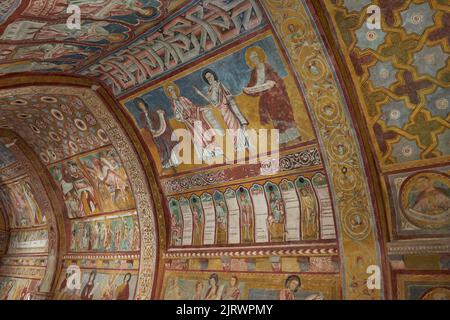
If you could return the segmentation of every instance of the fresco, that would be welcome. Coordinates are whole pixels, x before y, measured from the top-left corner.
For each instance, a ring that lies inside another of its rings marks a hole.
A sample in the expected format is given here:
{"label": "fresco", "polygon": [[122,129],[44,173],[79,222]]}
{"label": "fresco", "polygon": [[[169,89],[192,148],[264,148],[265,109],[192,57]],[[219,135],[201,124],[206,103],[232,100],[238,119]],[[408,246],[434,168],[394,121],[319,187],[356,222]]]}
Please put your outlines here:
{"label": "fresco", "polygon": [[[438,1],[430,1],[419,4],[407,0],[401,8],[396,8],[397,15],[392,15],[386,23],[393,31],[388,33],[385,29],[369,31],[363,22],[348,24],[342,23],[350,14],[356,16],[354,8],[350,8],[347,14],[341,14],[341,9],[346,5],[327,5],[345,54],[360,95],[371,138],[376,148],[378,160],[383,168],[400,168],[399,164],[432,162],[436,163],[448,156],[450,150],[447,143],[449,134],[448,84],[445,75],[448,71],[449,48],[445,44],[445,35],[438,26],[445,22],[445,18],[439,19],[446,10],[446,6],[441,6]],[[364,15],[369,2],[363,2],[356,14]],[[418,15],[424,18],[416,24],[411,18]],[[402,47],[399,51],[393,49]],[[376,52],[377,59],[372,54]],[[409,66],[409,71],[404,67]]]}
{"label": "fresco", "polygon": [[[202,122],[202,131],[216,129],[219,134],[227,129],[244,131],[233,138],[236,151],[249,150],[253,148],[251,138],[245,133],[245,129],[279,129],[279,140],[281,147],[311,140],[314,136],[308,115],[295,82],[275,43],[273,36],[266,33],[242,45],[189,71],[176,76],[137,95],[132,99],[127,98],[125,104],[127,108],[134,117],[144,137],[159,161],[161,170],[172,168],[177,171],[196,166],[183,164],[172,151],[176,144],[170,138],[174,130],[180,128],[187,129],[193,141],[192,154],[205,160],[223,155],[226,150],[217,145],[206,154],[206,150],[200,151],[213,141],[215,137],[203,135],[203,140],[195,139],[198,128],[194,126],[195,121]],[[258,81],[256,68],[262,70]],[[278,108],[272,107],[275,100]],[[261,83],[256,83],[262,79],[266,79]]]}
{"label": "fresco", "polygon": [[57,291],[56,298],[62,300],[132,300],[134,297],[137,280],[137,275],[135,271],[129,272],[106,271],[83,269],[81,270],[80,289],[71,289],[67,285],[67,281],[73,272],[70,268],[66,268],[63,272],[57,287]]}
{"label": "fresco", "polygon": [[112,210],[121,210],[131,208],[134,204],[133,197],[127,175],[115,149],[108,149],[85,157],[81,157],[80,161],[83,167],[88,174],[92,181],[95,181],[102,206],[103,211]]}
{"label": "fresco", "polygon": [[84,217],[95,214],[130,209],[134,207],[134,201],[127,175],[115,150],[110,148],[105,150],[99,151],[86,156],[78,157],[63,162],[51,167],[50,172],[63,193],[69,219],[70,218]]}
{"label": "fresco", "polygon": [[448,175],[430,172],[416,175],[410,178],[410,180],[405,182],[402,188],[404,188],[401,192],[401,204],[402,210],[406,218],[413,224],[422,228],[429,228],[433,229],[444,228],[450,229],[450,179]]}
{"label": "fresco", "polygon": [[449,170],[448,166],[436,167],[432,170],[424,170],[393,174],[388,177],[389,184],[392,192],[398,194],[398,198],[393,199],[394,213],[393,221],[395,222],[396,227],[394,231],[396,236],[401,238],[413,235],[416,237],[429,235],[440,236],[448,235],[450,231],[450,219],[449,215],[450,201],[450,182],[448,174]]}
{"label": "fresco", "polygon": [[2,255],[6,252],[7,248],[7,244],[9,237],[8,233],[3,230],[0,230],[0,255]]}
{"label": "fresco", "polygon": [[[178,12],[178,16],[165,23],[160,29],[151,29],[127,48],[112,54],[101,61],[81,71],[81,74],[99,78],[110,87],[115,95],[120,95],[132,88],[146,83],[175,68],[202,56],[206,53],[222,47],[226,44],[241,37],[266,24],[261,7],[258,3],[250,0],[226,2],[219,0],[204,2],[195,1],[195,5],[188,5],[182,10]],[[122,63],[129,65],[129,70],[140,70],[136,75],[122,67]],[[119,61],[118,65],[110,62]],[[127,52],[133,52],[132,56]]]}
{"label": "fresco", "polygon": [[450,300],[450,287],[435,287],[428,290],[422,295],[420,299],[423,300]]}
{"label": "fresco", "polygon": [[[351,78],[355,84],[356,90],[377,162],[390,191],[385,197],[395,204],[394,208],[388,210],[389,219],[394,221],[395,227],[392,231],[394,237],[407,238],[423,238],[427,235],[442,236],[449,233],[448,200],[448,172],[418,173],[448,162],[449,156],[448,138],[450,133],[448,99],[449,94],[448,81],[448,62],[449,52],[445,32],[448,18],[447,7],[438,1],[421,2],[405,1],[388,9],[388,5],[380,5],[381,10],[387,10],[391,13],[383,18],[384,27],[376,30],[369,30],[361,18],[365,13],[370,1],[363,1],[358,4],[342,3],[327,3],[326,8],[332,20],[332,28],[337,36],[339,49],[343,54]],[[415,17],[421,17],[420,21],[414,21]],[[411,175],[413,168],[417,174]]]}
{"label": "fresco", "polygon": [[[47,71],[62,72],[76,69],[90,60],[94,59],[107,52],[113,46],[117,47],[122,41],[133,38],[144,30],[152,27],[162,18],[182,5],[184,1],[180,0],[173,1],[161,0],[135,0],[129,1],[105,0],[88,1],[80,0],[52,0],[36,1],[4,0],[0,7],[0,23],[4,22],[9,16],[14,15],[14,19],[2,29],[0,36],[0,61],[2,74],[14,72],[29,71]],[[79,7],[81,14],[81,29],[67,29],[65,21],[74,16],[66,11],[70,5]]]}
{"label": "fresco", "polygon": [[[8,264],[12,261],[8,257],[1,260],[2,266],[0,276],[16,278],[26,278],[33,279],[41,281],[39,291],[42,287],[42,281],[45,277],[47,265],[47,259],[37,258],[35,261],[22,259],[23,260],[16,260],[17,264]],[[39,261],[43,261],[42,263]]]}
{"label": "fresco", "polygon": [[[9,129],[20,128],[17,133],[27,140],[46,165],[75,155],[81,152],[86,152],[110,144],[109,139],[92,114],[80,98],[70,95],[53,94],[51,95],[37,94],[16,95],[9,95],[0,99],[4,107],[0,121],[0,126]],[[30,105],[34,106],[24,111],[24,108]]]}
{"label": "fresco", "polygon": [[31,293],[37,288],[39,280],[26,279],[5,277],[0,277],[0,300],[31,300]]}
{"label": "fresco", "polygon": [[250,183],[248,187],[240,186],[234,186],[200,194],[193,194],[189,201],[182,197],[178,199],[173,197],[169,199],[168,205],[171,215],[171,246],[190,246],[236,244],[274,243],[293,241],[322,241],[336,238],[332,207],[326,179],[320,172],[309,178],[304,176],[283,178],[265,182],[264,185]]}
{"label": "fresco", "polygon": [[70,246],[69,250],[72,252],[108,252],[131,251],[135,251],[139,250],[140,243],[138,221],[135,213],[127,215],[126,214],[118,216],[110,215],[106,217],[90,219],[85,219],[81,221],[75,221],[71,223]]}
{"label": "fresco", "polygon": [[129,29],[119,24],[102,21],[87,21],[82,23],[80,29],[69,30],[66,23],[54,24],[24,20],[17,20],[8,25],[3,33],[0,37],[0,40],[7,41],[42,40],[74,40],[87,43],[108,44],[120,41],[127,40]]}
{"label": "fresco", "polygon": [[[248,0],[241,2],[225,2],[218,0],[203,2],[189,2],[182,0],[169,1],[165,0],[132,0],[128,1],[108,0],[85,1],[81,0],[48,0],[31,2],[20,12],[14,12],[21,2],[8,0],[0,9],[0,22],[13,13],[16,18],[7,25],[0,35],[0,46],[14,44],[0,53],[4,58],[0,60],[2,74],[29,70],[47,72],[77,71],[82,74],[100,78],[117,94],[123,93],[132,86],[140,85],[175,67],[242,37],[266,24],[262,9],[256,2]],[[82,20],[81,29],[68,30],[62,22],[70,16],[66,11],[69,5],[76,5],[80,8]],[[128,49],[109,54],[109,51],[114,49],[127,40],[134,41],[129,50],[134,54],[128,54]],[[160,28],[154,28],[157,22],[179,9],[172,23],[166,23]],[[36,49],[29,49],[29,44],[21,45],[25,41],[34,41]],[[125,65],[129,65],[130,69],[139,70],[137,76],[132,72],[128,73]],[[24,57],[18,51],[30,51]],[[109,56],[98,61],[103,54]],[[65,42],[58,45],[53,40]],[[82,63],[79,57],[87,57]],[[208,34],[208,40],[202,34]],[[39,53],[45,50],[45,54]]]}
{"label": "fresco", "polygon": [[8,148],[8,145],[3,143],[4,142],[0,142],[0,169],[1,169],[10,165],[16,161],[16,159],[13,153],[10,152]]}
{"label": "fresco", "polygon": [[4,214],[2,210],[0,210],[0,231],[6,231],[8,228],[7,222],[6,222]]}
{"label": "fresco", "polygon": [[302,146],[290,150],[282,151],[277,166],[275,163],[276,170],[268,171],[265,169],[272,167],[273,163],[264,161],[253,163],[236,164],[232,166],[226,166],[210,167],[200,170],[173,175],[162,175],[161,181],[163,192],[168,196],[183,193],[187,193],[198,190],[205,189],[210,189],[220,185],[231,184],[239,180],[250,180],[259,177],[262,179],[267,175],[273,176],[305,171],[321,170],[322,164],[320,153],[316,144],[311,145]]}
{"label": "fresco", "polygon": [[[255,31],[251,37],[234,43],[225,49],[188,65],[173,74],[167,74],[162,81],[157,80],[135,93],[126,91],[122,102],[133,115],[149,145],[153,157],[171,166],[166,157],[163,161],[152,141],[152,132],[140,123],[140,113],[162,111],[165,121],[173,129],[188,128],[189,116],[183,124],[166,120],[176,116],[176,112],[171,113],[171,103],[152,103],[171,97],[175,105],[174,112],[181,108],[197,111],[208,102],[210,93],[231,91],[233,102],[222,100],[226,106],[236,105],[245,118],[238,122],[242,126],[247,122],[263,129],[263,121],[268,120],[273,128],[280,116],[270,112],[261,117],[259,110],[265,110],[264,100],[252,97],[251,104],[242,103],[255,91],[244,89],[254,84],[251,78],[255,72],[250,64],[257,65],[256,73],[270,78],[268,84],[260,80],[263,91],[272,89],[277,80],[274,74],[262,70],[264,64],[269,65],[284,82],[288,98],[284,94],[282,88],[278,86],[275,95],[282,103],[287,122],[291,123],[287,105],[291,104],[299,138],[290,140],[291,132],[283,131],[281,122],[276,124],[285,134],[286,141],[280,146],[286,161],[278,162],[283,171],[276,171],[273,178],[263,176],[266,172],[257,166],[210,166],[185,168],[181,165],[173,165],[166,169],[157,164],[171,210],[171,224],[177,231],[171,235],[172,243],[182,244],[170,249],[184,257],[199,253],[206,261],[210,256],[232,254],[240,246],[249,246],[260,249],[266,247],[286,247],[300,243],[314,246],[318,243],[333,242],[335,238],[333,208],[336,212],[340,248],[345,252],[341,268],[345,274],[343,285],[345,298],[377,299],[384,298],[383,291],[367,290],[365,266],[381,263],[382,254],[378,246],[374,206],[379,204],[373,201],[365,166],[362,162],[354,124],[348,116],[350,105],[343,94],[336,69],[330,63],[328,48],[321,40],[322,30],[314,27],[317,18],[302,1],[261,1],[270,19],[275,34],[268,30]],[[212,239],[212,229],[217,234],[218,224],[207,224],[213,208],[209,200],[215,191],[222,192],[227,211],[227,227],[226,246],[204,248],[193,245],[194,217],[189,201],[193,195],[203,198],[204,240]],[[295,153],[307,154],[305,146],[313,141],[318,134],[320,162],[315,162],[308,156],[304,167],[296,160]],[[193,113],[205,128],[214,127],[217,121],[225,129],[226,123],[218,109],[213,115]],[[234,73],[236,64],[238,72],[247,73],[239,77],[242,81],[241,91],[234,93],[228,73]],[[313,176],[304,171],[320,169],[322,165],[327,171],[325,177],[312,180]],[[222,65],[226,72],[217,71],[219,64],[233,54],[237,55],[230,62]],[[274,45],[270,50],[265,50],[261,43],[272,38]],[[309,135],[304,130],[313,121],[315,132]],[[273,61],[276,52],[286,73]],[[333,186],[333,200],[327,195],[327,184]],[[302,106],[305,102],[312,113],[312,120]],[[163,121],[154,121],[154,132]],[[206,137],[207,141],[195,141],[200,146],[212,139]],[[188,77],[193,80],[183,86],[183,80]],[[291,75],[297,75],[296,79],[289,85]],[[220,90],[212,88],[207,83],[214,83]],[[182,278],[186,278],[192,273],[185,271]],[[284,49],[288,59],[284,60],[285,56],[278,46]],[[195,286],[191,286],[190,294],[194,294]],[[322,212],[326,212],[326,219],[321,219]],[[235,250],[228,253],[227,246]],[[314,186],[321,186],[320,193]],[[282,203],[286,212],[283,217]],[[289,181],[282,185],[283,178]],[[296,182],[303,175],[303,180]]]}
{"label": "fresco", "polygon": [[0,197],[3,208],[7,215],[11,228],[37,226],[42,225],[46,223],[46,214],[40,207],[35,196],[35,192],[32,186],[31,180],[29,179],[23,179],[16,182],[0,186]]}
{"label": "fresco", "polygon": [[[233,255],[229,256],[227,251],[189,255],[184,258],[179,258],[174,255],[166,257],[164,265],[166,270],[178,271],[182,270],[186,272],[197,271],[206,271],[215,272],[219,271],[234,272],[258,272],[271,274],[275,272],[292,273],[339,273],[339,263],[337,253],[337,248],[334,244],[330,244],[318,255],[310,256],[307,249],[262,249],[251,257],[245,255],[245,250],[234,251]],[[295,257],[291,254],[299,254]],[[265,254],[272,254],[268,256]]]}
{"label": "fresco", "polygon": [[[58,299],[146,299],[156,292],[163,299],[233,300],[238,299],[448,299],[448,275],[449,197],[448,32],[449,16],[444,1],[377,1],[382,13],[382,29],[368,29],[365,20],[370,0],[306,2],[296,0],[124,1],[45,0],[28,3],[6,0],[0,5],[0,38],[0,73],[39,71],[53,84],[11,88],[9,84],[41,79],[21,75],[6,79],[0,98],[0,128],[19,132],[50,171],[67,211],[64,250],[56,255],[51,245],[57,231],[48,224],[52,216],[34,180],[9,181],[10,176],[20,171],[20,159],[8,157],[9,140],[0,146],[1,206],[13,228],[8,255],[2,258],[0,296],[11,299],[29,298],[39,278],[47,288],[51,281],[43,267],[60,257],[64,260],[57,291]],[[175,130],[184,128],[193,139],[192,154],[214,161],[228,151],[215,141],[226,129],[245,129],[234,138],[236,154],[241,151],[247,157],[256,145],[248,136],[251,129],[278,129],[280,133],[280,157],[267,162],[225,165],[186,165],[170,152],[176,144],[170,139]],[[54,85],[63,78],[43,74],[54,71],[86,76],[100,81],[114,94],[123,110],[111,114],[99,97],[105,93],[101,85],[81,89],[79,79],[73,81],[79,87]],[[82,29],[69,31],[64,26],[67,4],[81,5],[83,13]],[[367,288],[367,266],[380,266],[383,280],[381,290]],[[82,269],[81,289],[73,291],[66,286],[73,263]],[[217,129],[218,133],[196,138],[198,120],[202,129]],[[113,117],[123,118],[122,111],[129,113],[121,127]],[[126,135],[136,128],[141,137]],[[140,167],[155,169],[155,177]],[[203,147],[212,143],[213,148],[204,152]],[[46,258],[30,259],[29,253]]]}
{"label": "fresco", "polygon": [[2,3],[0,6],[0,23],[2,23],[7,20],[7,19],[17,8],[21,3],[21,0],[4,0],[6,1],[2,1]]}
{"label": "fresco", "polygon": [[[332,44],[343,60],[340,67],[345,75],[345,81],[353,82],[357,101],[372,148],[382,185],[388,224],[389,250],[392,267],[399,272],[392,286],[397,299],[427,299],[437,297],[446,298],[445,288],[448,284],[448,263],[442,262],[437,258],[429,266],[424,263],[433,245],[441,245],[449,234],[449,219],[448,166],[449,154],[448,63],[449,52],[447,31],[449,18],[447,5],[439,1],[423,1],[419,2],[408,1],[377,3],[381,13],[381,28],[369,29],[366,19],[370,1],[359,1],[323,2],[331,24],[330,29],[331,38],[335,39]],[[362,231],[366,222],[354,218],[346,219],[348,227]],[[448,248],[442,247],[437,252],[448,254]],[[434,269],[431,273],[419,269]]]}
{"label": "fresco", "polygon": [[102,20],[106,19],[113,20],[130,24],[137,24],[142,21],[153,20],[161,15],[162,4],[166,1],[154,0],[134,0],[130,1],[104,0],[89,1],[79,0],[48,0],[43,3],[35,2],[30,3],[22,15],[39,17],[49,15],[56,18],[64,18],[68,16],[66,10],[69,5],[75,5],[79,6],[84,18]]}
{"label": "fresco", "polygon": [[8,149],[17,161],[12,165],[1,169],[2,184],[0,190],[0,197],[8,224],[9,233],[2,236],[2,241],[8,241],[8,245],[0,249],[4,254],[1,260],[0,276],[24,279],[33,279],[39,281],[39,288],[29,287],[26,283],[19,296],[10,296],[9,299],[30,298],[34,291],[49,293],[57,265],[57,248],[60,237],[57,233],[57,219],[63,217],[55,217],[54,213],[58,206],[51,202],[52,195],[48,194],[45,186],[46,182],[39,173],[42,168],[38,158],[32,154],[31,149],[22,149],[24,141],[10,131],[0,138],[8,145]]}
{"label": "fresco", "polygon": [[35,257],[31,256],[22,255],[18,256],[3,257],[1,260],[2,265],[15,266],[15,267],[20,266],[44,267],[46,267],[47,263],[47,257],[39,256]]}
{"label": "fresco", "polygon": [[26,253],[47,252],[48,246],[48,232],[46,228],[45,229],[29,230],[24,230],[16,232],[11,232],[9,239],[9,243],[8,254],[19,253]]}
{"label": "fresco", "polygon": [[45,43],[41,44],[27,45],[0,44],[0,62],[5,61],[14,61],[10,63],[3,64],[0,73],[2,74],[10,72],[19,72],[29,70],[40,71],[38,70],[53,71],[66,71],[74,69],[76,65],[93,55],[100,52],[101,48],[92,46],[57,43]]}
{"label": "fresco", "polygon": [[[170,271],[165,273],[164,287],[162,298],[166,300],[285,300],[312,300],[337,299],[339,295],[339,290],[338,279],[335,275],[309,276],[298,274],[271,274],[269,278],[267,274],[249,273],[235,273],[215,272],[211,273],[203,272],[194,272],[187,275],[174,271]],[[264,280],[260,279],[264,275]]]}
{"label": "fresco", "polygon": [[[80,260],[80,267],[103,273],[114,274],[116,269],[122,270],[132,260],[132,269],[126,268],[133,276],[131,280],[123,274],[120,281],[116,278],[118,287],[122,284],[123,294],[119,294],[119,299],[125,299],[127,283],[131,286],[129,299],[133,299],[136,289],[140,298],[148,299],[151,294],[157,254],[154,209],[146,177],[136,153],[124,129],[109,110],[102,98],[89,87],[51,85],[16,87],[13,94],[9,89],[0,89],[0,99],[4,107],[0,113],[5,114],[10,112],[9,123],[2,125],[20,127],[21,131],[17,135],[8,130],[3,130],[4,135],[17,137],[17,142],[10,150],[28,150],[28,156],[36,161],[35,166],[42,166],[41,176],[52,179],[45,182],[46,190],[38,189],[38,179],[32,179],[30,185],[40,191],[35,194],[41,211],[46,213],[47,225],[18,229],[16,238],[5,258],[24,256],[23,263],[19,268],[16,264],[2,265],[0,275],[41,279],[39,291],[33,293],[33,298],[42,298],[60,278],[59,258]],[[26,265],[30,253],[47,258],[47,267]],[[41,244],[42,240],[21,233],[44,230],[40,228],[48,229],[46,249]],[[58,208],[57,220],[60,228],[52,228],[50,221],[52,208]],[[7,171],[7,179],[17,180],[12,169],[4,168],[1,175]],[[138,226],[142,223],[151,228],[143,239],[140,235],[143,229]],[[93,260],[107,257],[108,263],[89,263],[83,260]],[[61,132],[66,133],[64,137],[77,142],[67,148]],[[54,197],[45,199],[47,190],[55,192]],[[29,119],[31,114],[33,121],[22,125],[21,119]],[[133,191],[137,187],[141,196],[135,198]],[[49,141],[41,141],[40,137],[50,137]],[[19,170],[22,178],[27,170]],[[52,245],[59,240],[60,248]],[[141,244],[149,249],[141,251]],[[14,139],[2,139],[8,143]],[[26,149],[26,143],[34,152]],[[114,136],[113,140],[109,140],[109,135]],[[49,148],[55,151],[47,153]],[[20,139],[21,132],[25,139]],[[11,180],[5,182],[10,185]],[[25,160],[19,157],[18,161]]]}

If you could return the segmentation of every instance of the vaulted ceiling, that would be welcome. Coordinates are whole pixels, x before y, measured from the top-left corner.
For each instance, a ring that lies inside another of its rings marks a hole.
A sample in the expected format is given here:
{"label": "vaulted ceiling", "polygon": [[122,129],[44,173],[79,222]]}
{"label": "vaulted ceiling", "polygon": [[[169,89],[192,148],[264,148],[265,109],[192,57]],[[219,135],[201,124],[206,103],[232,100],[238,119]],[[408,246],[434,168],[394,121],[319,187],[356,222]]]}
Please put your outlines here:
{"label": "vaulted ceiling", "polygon": [[[134,41],[145,32],[154,27],[165,18],[174,10],[180,8],[185,1],[148,0],[142,1],[63,1],[59,0],[51,1],[8,1],[2,1],[1,7],[0,46],[0,58],[2,65],[1,74],[16,72],[32,71],[49,72],[65,72],[76,73],[113,52],[126,43]],[[71,18],[76,11],[68,10],[70,5],[76,5],[80,11],[80,28],[69,28],[67,23],[77,23]]]}

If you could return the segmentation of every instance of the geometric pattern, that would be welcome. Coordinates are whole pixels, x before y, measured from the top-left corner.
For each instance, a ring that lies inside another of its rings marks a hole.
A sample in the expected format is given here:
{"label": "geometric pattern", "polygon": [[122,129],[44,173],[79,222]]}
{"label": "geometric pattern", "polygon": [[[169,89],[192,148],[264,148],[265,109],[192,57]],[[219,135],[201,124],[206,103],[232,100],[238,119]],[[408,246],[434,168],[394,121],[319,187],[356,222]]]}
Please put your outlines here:
{"label": "geometric pattern", "polygon": [[367,6],[374,3],[370,1],[350,1],[326,2],[327,8],[333,18],[335,27],[350,58],[347,62],[352,64],[356,74],[356,83],[361,89],[365,106],[363,110],[380,167],[389,170],[415,161],[438,162],[440,158],[450,155],[445,141],[439,141],[446,136],[442,133],[450,128],[449,107],[450,76],[449,57],[450,52],[448,27],[450,22],[448,8],[440,1],[429,1],[418,4],[410,0],[398,1],[377,1],[381,14],[381,29],[369,30],[365,19]]}
{"label": "geometric pattern", "polygon": [[441,46],[437,46],[431,47],[425,45],[421,51],[417,52],[414,56],[414,64],[413,64],[416,68],[419,74],[426,74],[432,77],[436,76],[438,71],[446,65],[446,61],[448,57],[448,54],[443,52]]}
{"label": "geometric pattern", "polygon": [[430,8],[428,3],[417,4],[411,3],[408,9],[401,12],[402,21],[402,25],[408,33],[415,33],[419,35],[423,33],[426,28],[433,25],[433,16],[434,12]]}

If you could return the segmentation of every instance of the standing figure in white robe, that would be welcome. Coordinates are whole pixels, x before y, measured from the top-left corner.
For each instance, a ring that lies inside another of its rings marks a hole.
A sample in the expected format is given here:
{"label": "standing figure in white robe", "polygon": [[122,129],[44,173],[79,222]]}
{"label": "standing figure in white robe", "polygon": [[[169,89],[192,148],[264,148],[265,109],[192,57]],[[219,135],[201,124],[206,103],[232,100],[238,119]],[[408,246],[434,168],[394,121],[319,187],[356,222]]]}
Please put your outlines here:
{"label": "standing figure in white robe", "polygon": [[186,97],[181,96],[178,86],[170,82],[165,89],[167,96],[170,100],[176,120],[184,123],[191,136],[194,146],[195,151],[199,159],[205,160],[221,156],[223,152],[218,145],[214,142],[215,138],[215,133],[210,124],[205,117],[203,110]]}
{"label": "standing figure in white robe", "polygon": [[236,150],[243,150],[250,147],[249,140],[245,132],[246,127],[249,123],[238,107],[229,89],[224,84],[220,82],[216,73],[210,69],[206,69],[202,75],[203,79],[209,86],[208,91],[205,96],[201,91],[194,87],[194,90],[214,107],[219,108],[229,133],[232,132],[234,136],[234,146]]}

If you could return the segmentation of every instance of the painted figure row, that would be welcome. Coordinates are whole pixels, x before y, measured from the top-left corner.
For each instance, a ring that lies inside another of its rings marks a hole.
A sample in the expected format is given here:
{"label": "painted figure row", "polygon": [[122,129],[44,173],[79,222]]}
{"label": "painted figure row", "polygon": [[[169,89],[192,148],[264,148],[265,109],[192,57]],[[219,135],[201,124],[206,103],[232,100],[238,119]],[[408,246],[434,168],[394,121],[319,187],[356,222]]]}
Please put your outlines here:
{"label": "painted figure row", "polygon": [[0,277],[0,300],[31,300],[31,293],[37,288],[39,281],[37,280],[16,278],[4,277]]}
{"label": "painted figure row", "polygon": [[[78,279],[74,268],[69,267],[63,275],[58,287],[57,299],[64,300],[129,300],[133,299],[136,286],[137,278],[136,274],[126,273],[108,273],[94,270],[89,272],[82,270]],[[75,284],[79,282],[79,285],[70,285],[70,281],[73,281]]]}
{"label": "painted figure row", "polygon": [[268,182],[263,186],[255,183],[249,190],[241,186],[235,191],[229,188],[223,193],[217,190],[212,195],[205,193],[200,197],[196,195],[192,195],[189,200],[183,197],[169,200],[169,207],[171,214],[171,246],[193,246],[255,243],[297,241],[306,240],[335,239],[335,232],[333,214],[329,193],[325,177],[321,174],[317,174],[310,180],[305,177],[298,177],[295,182],[285,179],[278,184]]}
{"label": "painted figure row", "polygon": [[193,280],[170,278],[168,279],[164,295],[164,300],[222,300],[259,299],[298,300],[322,300],[324,296],[320,293],[313,293],[300,290],[302,284],[299,275],[290,275],[286,278],[284,288],[276,292],[275,290],[268,292],[268,290],[252,288],[248,290],[248,297],[243,298],[242,294],[247,283],[240,282],[237,275],[231,275],[228,281],[221,281],[218,273],[213,273],[205,280]]}
{"label": "painted figure row", "polygon": [[23,230],[11,233],[10,235],[8,253],[13,253],[26,251],[33,252],[37,251],[41,252],[46,251],[49,243],[48,233],[48,229],[43,229],[39,230]]}
{"label": "painted figure row", "polygon": [[70,242],[70,251],[75,252],[98,251],[112,252],[125,251],[134,251],[139,249],[139,235],[138,220],[133,216],[124,216],[114,218],[76,221],[72,223]]}

